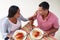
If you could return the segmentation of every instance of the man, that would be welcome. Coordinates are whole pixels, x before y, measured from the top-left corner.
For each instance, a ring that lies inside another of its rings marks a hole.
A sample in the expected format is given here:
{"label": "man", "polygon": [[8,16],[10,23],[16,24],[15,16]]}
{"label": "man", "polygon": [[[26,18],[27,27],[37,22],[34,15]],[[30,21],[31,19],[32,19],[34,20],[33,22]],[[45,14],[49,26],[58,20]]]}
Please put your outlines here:
{"label": "man", "polygon": [[59,28],[58,18],[55,16],[57,15],[55,15],[51,12],[49,10],[49,3],[44,1],[45,2],[40,3],[38,9],[33,16],[28,19],[32,20],[31,23],[32,27],[33,26],[33,22],[36,18],[38,23],[38,24],[37,28],[38,27],[44,31],[45,32],[44,36],[52,35],[53,37],[55,34],[55,33]]}

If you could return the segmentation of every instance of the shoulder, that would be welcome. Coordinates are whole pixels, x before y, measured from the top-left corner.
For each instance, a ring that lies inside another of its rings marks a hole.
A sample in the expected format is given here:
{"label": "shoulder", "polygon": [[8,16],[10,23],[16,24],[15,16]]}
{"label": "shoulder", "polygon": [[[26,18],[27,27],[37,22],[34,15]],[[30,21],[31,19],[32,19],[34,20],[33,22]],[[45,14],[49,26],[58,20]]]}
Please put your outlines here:
{"label": "shoulder", "polygon": [[36,10],[34,14],[34,16],[37,16],[38,12],[40,11],[38,10]]}
{"label": "shoulder", "polygon": [[50,13],[52,18],[55,20],[59,19],[58,18],[57,15],[51,12],[48,13]]}
{"label": "shoulder", "polygon": [[7,24],[8,24],[8,19],[9,18],[5,17],[1,19],[0,22],[0,23]]}

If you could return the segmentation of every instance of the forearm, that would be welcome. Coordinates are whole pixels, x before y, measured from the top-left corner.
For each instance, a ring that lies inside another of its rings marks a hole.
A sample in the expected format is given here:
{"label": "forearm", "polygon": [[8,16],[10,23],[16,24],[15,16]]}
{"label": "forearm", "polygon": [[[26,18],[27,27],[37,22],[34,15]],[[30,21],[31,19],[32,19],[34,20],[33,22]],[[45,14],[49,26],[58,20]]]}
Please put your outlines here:
{"label": "forearm", "polygon": [[32,16],[28,18],[30,19],[28,20],[34,20],[34,16]]}
{"label": "forearm", "polygon": [[2,37],[4,40],[7,36],[7,33],[2,33]]}
{"label": "forearm", "polygon": [[48,35],[57,31],[58,29],[53,28],[51,29],[48,31],[47,30]]}
{"label": "forearm", "polygon": [[33,27],[34,20],[30,20],[30,23]]}
{"label": "forearm", "polygon": [[18,19],[18,20],[27,21],[28,21],[28,18],[24,18],[21,14],[19,18]]}

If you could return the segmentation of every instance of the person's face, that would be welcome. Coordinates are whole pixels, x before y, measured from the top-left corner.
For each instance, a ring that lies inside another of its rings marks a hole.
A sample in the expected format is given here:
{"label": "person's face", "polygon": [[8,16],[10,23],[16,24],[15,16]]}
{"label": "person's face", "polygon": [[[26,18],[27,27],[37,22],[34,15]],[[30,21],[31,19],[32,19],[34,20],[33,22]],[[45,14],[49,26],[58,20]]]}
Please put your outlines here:
{"label": "person's face", "polygon": [[20,11],[19,8],[17,12],[14,16],[16,18],[20,17]]}
{"label": "person's face", "polygon": [[42,15],[46,15],[48,13],[48,9],[45,9],[45,10],[41,7],[38,8],[40,14]]}

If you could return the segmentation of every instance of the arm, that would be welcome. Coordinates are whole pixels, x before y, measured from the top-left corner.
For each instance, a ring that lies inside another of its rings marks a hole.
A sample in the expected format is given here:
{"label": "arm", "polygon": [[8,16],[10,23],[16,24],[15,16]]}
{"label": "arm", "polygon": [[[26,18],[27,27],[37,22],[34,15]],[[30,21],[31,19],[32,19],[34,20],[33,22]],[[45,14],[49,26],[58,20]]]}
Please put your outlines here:
{"label": "arm", "polygon": [[46,33],[50,34],[56,32],[59,28],[58,18],[56,19],[55,19],[52,27],[54,28],[49,29],[51,30]]}
{"label": "arm", "polygon": [[30,25],[32,25],[33,27],[34,20],[30,20]]}
{"label": "arm", "polygon": [[5,40],[5,39],[9,39],[12,38],[8,31],[8,22],[6,21],[4,21],[1,26],[1,28],[2,38]]}
{"label": "arm", "polygon": [[31,26],[32,25],[33,27],[34,20],[35,20],[37,16],[37,12],[35,12],[35,14],[29,18]]}
{"label": "arm", "polygon": [[35,12],[34,15],[29,18],[29,20],[35,20],[37,16],[37,12]]}
{"label": "arm", "polygon": [[7,24],[3,22],[1,25],[1,29],[2,37],[5,38],[6,38],[8,33],[7,32]]}
{"label": "arm", "polygon": [[53,28],[48,31],[47,32],[48,35],[57,31],[59,29],[55,28]]}
{"label": "arm", "polygon": [[18,20],[27,21],[29,20],[25,18],[21,15],[20,16],[18,19]]}

